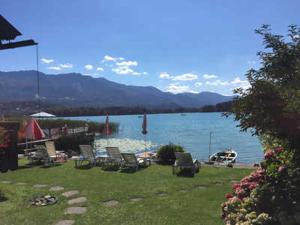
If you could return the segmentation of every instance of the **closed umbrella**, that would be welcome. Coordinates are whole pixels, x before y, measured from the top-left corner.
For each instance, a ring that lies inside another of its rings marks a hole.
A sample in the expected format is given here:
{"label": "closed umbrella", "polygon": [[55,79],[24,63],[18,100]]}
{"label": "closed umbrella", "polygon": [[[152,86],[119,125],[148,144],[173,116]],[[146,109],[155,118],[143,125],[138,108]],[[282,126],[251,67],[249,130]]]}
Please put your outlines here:
{"label": "closed umbrella", "polygon": [[110,115],[106,114],[105,129],[105,133],[107,141],[107,147],[108,145],[108,137],[111,133],[109,122],[109,116]]}
{"label": "closed umbrella", "polygon": [[144,113],[142,127],[142,134],[144,135],[145,141],[145,150],[144,157],[146,157],[146,136],[148,132],[147,129],[147,117],[146,113]]}

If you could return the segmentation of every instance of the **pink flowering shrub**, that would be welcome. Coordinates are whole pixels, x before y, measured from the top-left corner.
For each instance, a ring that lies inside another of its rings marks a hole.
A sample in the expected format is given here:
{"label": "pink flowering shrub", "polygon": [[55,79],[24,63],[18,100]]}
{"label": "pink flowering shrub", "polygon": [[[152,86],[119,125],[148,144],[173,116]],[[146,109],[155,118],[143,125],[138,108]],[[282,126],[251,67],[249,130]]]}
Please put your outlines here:
{"label": "pink flowering shrub", "polygon": [[222,209],[222,217],[227,225],[292,225],[300,224],[300,168],[292,162],[293,156],[293,151],[286,151],[281,147],[277,147],[272,149],[268,149],[265,153],[261,166],[249,175],[243,178],[240,182],[233,184],[233,192],[226,194],[227,201],[221,205]]}

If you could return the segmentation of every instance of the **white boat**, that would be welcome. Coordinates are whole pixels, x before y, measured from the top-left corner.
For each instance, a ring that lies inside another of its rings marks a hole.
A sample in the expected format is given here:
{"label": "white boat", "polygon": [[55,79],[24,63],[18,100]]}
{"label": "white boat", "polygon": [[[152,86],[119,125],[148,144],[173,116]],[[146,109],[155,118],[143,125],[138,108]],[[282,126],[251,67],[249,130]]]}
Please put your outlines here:
{"label": "white boat", "polygon": [[212,155],[211,154],[210,160],[211,162],[224,163],[224,164],[235,163],[236,161],[237,156],[238,156],[237,152],[232,149],[226,149],[223,151],[217,152]]}

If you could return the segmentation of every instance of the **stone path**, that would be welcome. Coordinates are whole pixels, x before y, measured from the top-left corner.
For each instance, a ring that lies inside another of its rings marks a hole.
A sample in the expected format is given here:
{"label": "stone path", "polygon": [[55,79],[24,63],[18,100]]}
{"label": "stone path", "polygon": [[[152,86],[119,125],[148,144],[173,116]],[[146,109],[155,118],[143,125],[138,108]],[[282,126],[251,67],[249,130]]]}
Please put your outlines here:
{"label": "stone path", "polygon": [[160,192],[155,194],[159,195],[157,196],[164,197],[168,195],[168,193],[164,192]]}
{"label": "stone path", "polygon": [[32,186],[34,187],[32,188],[44,188],[48,186],[49,185],[43,184],[36,184]]}
{"label": "stone path", "polygon": [[58,192],[59,191],[63,191],[64,189],[64,187],[58,186],[54,186],[52,187],[48,190]]}
{"label": "stone path", "polygon": [[79,191],[77,190],[71,190],[73,191],[68,191],[61,194],[65,197],[68,198],[69,198],[73,197],[79,194]]}
{"label": "stone path", "polygon": [[87,209],[87,207],[70,207],[65,210],[65,214],[82,214],[86,213]]}
{"label": "stone path", "polygon": [[87,201],[86,197],[77,197],[79,198],[72,199],[68,201],[68,204],[71,205],[83,203],[87,202]]}
{"label": "stone path", "polygon": [[129,199],[131,200],[129,201],[134,202],[138,202],[143,200],[145,198],[141,197],[134,197]]}
{"label": "stone path", "polygon": [[114,207],[120,204],[120,202],[116,200],[107,200],[109,201],[104,201],[103,204],[104,206],[109,207]]}
{"label": "stone path", "polygon": [[23,182],[20,182],[16,183],[16,185],[21,185],[19,186],[27,185],[27,183]]}
{"label": "stone path", "polygon": [[1,181],[1,183],[6,184],[11,184],[13,182],[9,181]]}
{"label": "stone path", "polygon": [[58,222],[54,225],[72,225],[76,222],[73,220],[62,220]]}

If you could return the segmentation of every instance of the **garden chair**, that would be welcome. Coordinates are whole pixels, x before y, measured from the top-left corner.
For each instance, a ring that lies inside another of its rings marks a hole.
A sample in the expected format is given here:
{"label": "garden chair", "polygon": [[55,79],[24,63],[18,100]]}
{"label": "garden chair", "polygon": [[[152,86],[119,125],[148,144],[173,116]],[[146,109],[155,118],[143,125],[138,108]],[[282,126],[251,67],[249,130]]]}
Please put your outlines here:
{"label": "garden chair", "polygon": [[82,166],[83,162],[89,162],[90,165],[95,166],[97,165],[99,160],[98,159],[95,155],[93,149],[91,145],[79,145],[80,150],[81,154],[81,157],[80,157],[75,161],[76,167],[81,166]]}
{"label": "garden chair", "polygon": [[65,157],[66,157],[64,153],[62,152],[56,151],[55,145],[54,141],[46,141],[45,144],[47,152],[51,162],[49,163],[54,162],[52,163],[57,162],[63,162],[65,161]]}
{"label": "garden chair", "polygon": [[173,174],[175,174],[179,175],[180,173],[187,172],[190,174],[188,175],[194,176],[194,174],[199,172],[201,164],[200,163],[198,160],[193,160],[191,155],[190,153],[176,152],[175,151],[175,155],[176,159],[175,162],[173,166]]}
{"label": "garden chair", "polygon": [[108,157],[107,163],[112,164],[117,164],[121,166],[124,160],[120,151],[118,147],[106,147],[106,150]]}
{"label": "garden chair", "polygon": [[146,161],[138,161],[134,153],[121,153],[122,156],[124,160],[124,162],[121,166],[121,170],[132,169],[135,171],[137,171],[140,166],[146,167]]}

